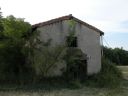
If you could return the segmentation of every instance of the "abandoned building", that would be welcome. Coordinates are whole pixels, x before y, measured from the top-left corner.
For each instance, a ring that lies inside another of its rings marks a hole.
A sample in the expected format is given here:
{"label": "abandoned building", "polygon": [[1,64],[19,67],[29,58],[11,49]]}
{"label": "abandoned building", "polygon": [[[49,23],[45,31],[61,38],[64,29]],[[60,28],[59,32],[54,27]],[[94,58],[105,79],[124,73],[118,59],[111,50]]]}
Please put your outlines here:
{"label": "abandoned building", "polygon": [[[83,53],[87,54],[87,74],[94,74],[100,71],[101,67],[101,55],[102,51],[101,44],[101,37],[105,34],[102,31],[91,25],[83,21],[82,21],[71,15],[66,15],[68,16],[65,16],[54,19],[44,22],[43,22],[33,25],[33,28],[37,30],[40,30],[40,39],[44,41],[47,41],[48,39],[52,39],[52,45],[62,44],[66,44],[64,43],[67,42],[67,39],[69,35],[69,30],[71,26],[70,21],[74,21],[75,22],[74,25],[75,26],[73,31],[75,32],[74,35],[73,44],[71,44],[67,47],[73,47],[81,49]],[[60,64],[61,67],[57,67],[52,73],[56,75],[61,75],[61,73],[60,69],[65,66]]]}

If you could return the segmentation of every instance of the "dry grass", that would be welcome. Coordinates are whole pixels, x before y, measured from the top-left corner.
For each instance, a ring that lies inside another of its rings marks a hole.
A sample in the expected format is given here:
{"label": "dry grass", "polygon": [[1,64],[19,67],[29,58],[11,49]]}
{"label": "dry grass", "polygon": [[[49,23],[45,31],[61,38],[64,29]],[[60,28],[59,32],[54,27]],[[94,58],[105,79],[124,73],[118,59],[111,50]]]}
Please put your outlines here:
{"label": "dry grass", "polygon": [[[128,96],[128,80],[122,80],[122,84],[117,88],[110,88],[112,89],[106,88],[97,88],[84,86],[80,88],[75,89],[71,89],[63,86],[64,87],[58,88],[54,87],[50,89],[49,89],[50,87],[46,88],[47,87],[46,86],[43,86],[44,87],[43,89],[41,85],[37,87],[38,86],[34,87],[36,86],[30,86],[31,88],[26,87],[22,89],[22,88],[17,89],[17,86],[10,87],[4,86],[4,87],[0,85],[0,96]],[[125,78],[128,77],[128,66],[122,66],[118,67],[123,73]],[[52,86],[51,84],[48,86]],[[45,91],[45,88],[47,89]]]}
{"label": "dry grass", "polygon": [[127,79],[128,81],[128,66],[116,66],[122,71],[124,79]]}
{"label": "dry grass", "polygon": [[125,90],[114,89],[112,90],[103,89],[91,88],[83,88],[81,89],[73,90],[65,89],[57,91],[53,91],[47,92],[41,91],[41,90],[37,92],[28,92],[18,91],[20,92],[16,91],[2,92],[0,92],[0,96],[128,96],[128,92]]}
{"label": "dry grass", "polygon": [[0,96],[128,96],[128,81],[124,80],[122,84],[119,88],[110,89],[104,88],[98,88],[84,87],[77,89],[73,89],[65,88],[59,89],[45,90],[41,89],[35,90],[27,90],[29,91],[23,90],[11,90],[13,91],[8,90],[0,91]]}

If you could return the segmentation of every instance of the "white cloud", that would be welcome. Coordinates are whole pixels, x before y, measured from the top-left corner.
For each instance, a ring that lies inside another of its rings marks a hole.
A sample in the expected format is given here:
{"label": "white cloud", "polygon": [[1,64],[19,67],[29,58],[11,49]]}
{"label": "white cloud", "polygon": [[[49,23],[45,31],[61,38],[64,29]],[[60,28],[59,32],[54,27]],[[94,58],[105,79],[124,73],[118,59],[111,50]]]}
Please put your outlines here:
{"label": "white cloud", "polygon": [[127,28],[126,24],[122,24],[122,22],[128,21],[128,11],[127,13],[128,7],[128,0],[0,0],[0,7],[2,7],[2,11],[4,16],[6,16],[12,14],[17,17],[22,17],[27,19],[24,19],[32,24],[45,21],[50,19],[65,15],[72,14],[76,17],[96,27],[100,29],[106,33],[106,35],[108,34],[122,32],[127,33],[128,31],[128,26]]}
{"label": "white cloud", "polygon": [[77,17],[92,25],[93,25],[106,32],[120,32],[118,31],[124,32],[128,32],[128,29],[125,27],[120,26],[120,22],[125,21],[127,20],[128,14],[127,10],[128,8],[127,3],[128,5],[128,0],[2,0],[0,2],[2,9],[3,15],[6,16],[12,14],[17,17],[22,17],[27,19],[25,20],[29,22],[32,24],[45,21],[50,19],[65,15],[72,14]]}

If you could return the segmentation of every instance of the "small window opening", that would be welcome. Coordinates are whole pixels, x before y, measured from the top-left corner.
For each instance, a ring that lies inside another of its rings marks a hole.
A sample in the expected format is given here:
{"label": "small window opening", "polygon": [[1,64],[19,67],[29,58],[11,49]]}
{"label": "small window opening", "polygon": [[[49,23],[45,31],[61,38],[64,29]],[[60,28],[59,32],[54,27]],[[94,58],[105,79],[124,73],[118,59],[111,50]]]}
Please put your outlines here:
{"label": "small window opening", "polygon": [[69,47],[77,47],[77,37],[73,37],[67,36],[67,40],[66,40],[68,48]]}

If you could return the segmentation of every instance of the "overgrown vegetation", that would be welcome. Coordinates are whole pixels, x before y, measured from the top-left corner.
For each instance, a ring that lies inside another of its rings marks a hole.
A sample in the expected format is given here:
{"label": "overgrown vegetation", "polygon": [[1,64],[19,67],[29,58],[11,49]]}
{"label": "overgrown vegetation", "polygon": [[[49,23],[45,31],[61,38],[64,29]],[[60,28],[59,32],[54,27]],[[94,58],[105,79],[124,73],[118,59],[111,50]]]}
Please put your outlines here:
{"label": "overgrown vegetation", "polygon": [[102,58],[102,68],[100,72],[99,73],[92,76],[89,76],[87,81],[89,82],[86,84],[92,85],[90,86],[104,87],[116,88],[116,87],[120,86],[120,84],[122,80],[122,74],[120,70],[116,67],[116,65],[109,60],[105,58]]}
{"label": "overgrown vegetation", "polygon": [[87,73],[87,69],[85,68],[87,68],[87,64],[86,60],[87,58],[85,54],[79,49],[75,48],[69,48],[65,51],[67,51],[65,56],[64,59],[65,60],[67,65],[66,72],[64,74],[66,77],[65,78],[71,81],[74,80],[84,80],[86,78],[87,74],[85,73]]}
{"label": "overgrown vegetation", "polygon": [[77,48],[77,44],[78,43],[74,42],[76,22],[73,20],[69,20],[69,33],[66,44],[67,45],[66,47],[66,51],[64,57],[63,55],[64,61],[65,61],[67,66],[66,65],[66,70],[63,74],[63,75],[67,81],[71,83],[73,85],[77,85],[79,86],[81,81],[84,81],[87,75],[86,72],[87,74],[87,58],[86,54],[85,54],[80,50],[82,49]]}
{"label": "overgrown vegetation", "polygon": [[29,33],[31,29],[31,25],[29,23],[25,22],[23,21],[25,20],[18,18],[13,17],[15,16],[9,16],[5,18],[3,18],[2,17],[1,22],[3,30],[0,33],[1,37],[0,44],[0,81],[3,82],[20,82],[18,83],[25,81],[26,78],[30,75],[26,76],[29,72],[27,71],[30,70],[30,66],[28,66],[26,60],[27,62],[26,52],[25,54],[24,50],[26,46],[26,44],[27,38],[25,36]]}
{"label": "overgrown vegetation", "polygon": [[[9,16],[5,18],[2,18],[1,16],[1,27],[4,29],[1,29],[1,33],[0,50],[0,82],[3,83],[19,83],[17,84],[35,83],[40,81],[44,79],[44,77],[48,75],[49,71],[54,67],[56,67],[56,63],[60,63],[64,61],[64,60],[69,63],[67,64],[70,65],[70,70],[72,65],[75,67],[79,67],[79,63],[84,64],[78,61],[80,61],[79,59],[82,55],[82,51],[81,51],[77,49],[73,50],[71,54],[69,49],[71,48],[66,48],[68,47],[64,45],[60,45],[54,46],[55,47],[50,46],[51,40],[49,40],[46,42],[40,41],[39,36],[40,33],[38,32],[33,32],[31,28],[31,25],[20,18],[16,18],[13,16]],[[69,28],[70,34],[68,35],[73,36],[74,28],[75,28],[73,21],[69,22],[71,23]],[[72,70],[73,74],[77,74],[72,77],[78,78],[77,70],[74,71]],[[69,77],[68,75],[70,74],[68,68],[69,70],[69,65],[65,73]],[[65,58],[63,58],[67,56],[70,56],[70,60]],[[76,55],[72,55],[72,53],[76,53]]]}
{"label": "overgrown vegetation", "polygon": [[37,50],[34,50],[34,54],[33,65],[32,64],[34,71],[35,69],[36,75],[37,75],[43,78],[44,77],[46,77],[50,75],[49,73],[52,69],[56,67],[58,63],[63,63],[64,49],[64,47],[60,45],[55,46],[53,47],[48,44],[45,44],[49,42],[47,42],[43,43]]}

